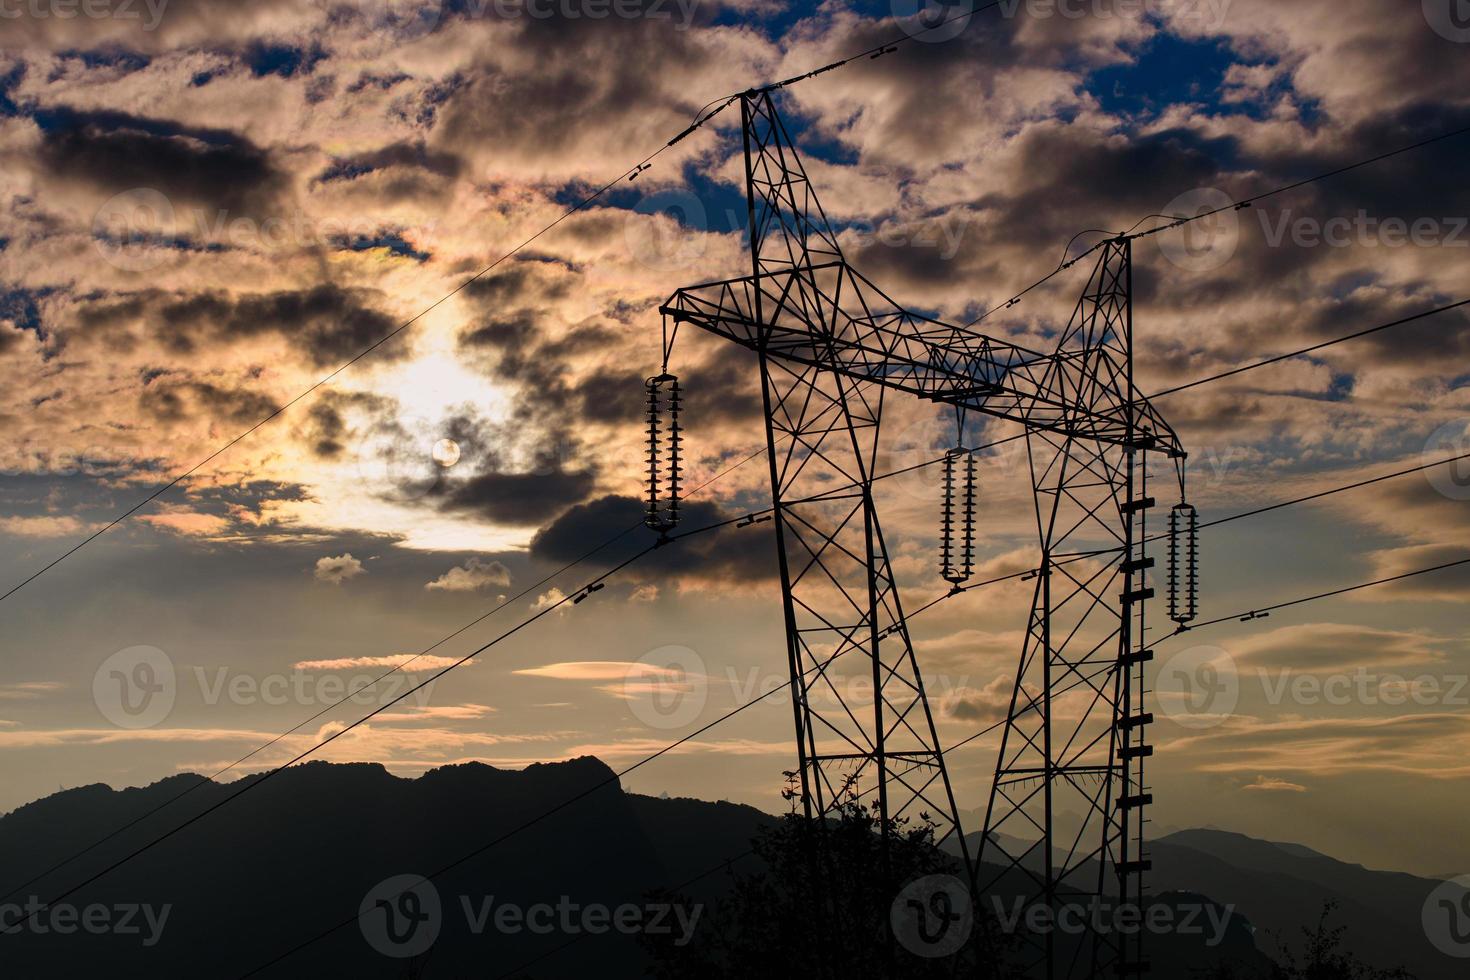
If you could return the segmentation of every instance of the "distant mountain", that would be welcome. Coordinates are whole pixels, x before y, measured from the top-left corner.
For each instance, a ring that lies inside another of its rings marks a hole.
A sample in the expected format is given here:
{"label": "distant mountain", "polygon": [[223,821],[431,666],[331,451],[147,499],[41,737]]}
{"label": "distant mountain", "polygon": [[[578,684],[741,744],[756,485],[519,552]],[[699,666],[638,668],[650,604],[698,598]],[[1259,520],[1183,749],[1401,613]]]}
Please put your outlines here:
{"label": "distant mountain", "polygon": [[[0,936],[0,976],[23,978],[240,976],[336,925],[341,927],[261,975],[269,977],[617,977],[642,975],[644,956],[635,938],[614,932],[586,936],[563,950],[566,932],[539,933],[530,922],[503,932],[484,913],[504,907],[567,906],[574,917],[588,906],[642,905],[651,890],[677,884],[747,851],[755,828],[771,817],[749,807],[680,799],[660,800],[623,793],[606,764],[585,758],[512,772],[474,764],[435,769],[416,779],[398,778],[377,765],[306,764],[284,772],[67,900],[59,923],[50,911],[21,934]],[[59,793],[0,817],[0,905],[54,895],[241,787],[204,783],[179,802],[73,864],[10,896],[13,887],[203,779],[192,774],[121,792],[97,784]],[[429,875],[501,836],[506,839],[435,880],[441,920],[438,940],[424,956],[394,959],[375,950],[354,919],[372,888],[393,875]],[[723,871],[683,890],[702,902],[721,892],[727,878]],[[95,934],[70,924],[90,907],[96,924],[125,925],[125,934]],[[584,792],[588,796],[545,819],[536,818]],[[546,961],[522,972],[506,973],[544,956]]]}
{"label": "distant mountain", "polygon": [[[759,871],[749,845],[758,829],[776,818],[747,806],[625,794],[602,761],[587,758],[511,771],[473,764],[434,769],[413,780],[394,776],[378,765],[310,763],[285,771],[40,915],[19,934],[0,936],[4,977],[239,977],[289,952],[262,977],[618,978],[644,976],[647,958],[637,939],[585,914],[595,906],[651,918],[650,894],[670,888],[689,899],[684,921],[665,909],[665,928],[683,929],[692,914],[711,914],[735,873]],[[1151,939],[1152,975],[1175,980],[1221,957],[1259,968],[1272,930],[1288,934],[1314,921],[1324,899],[1339,900],[1353,947],[1377,963],[1399,958],[1425,980],[1453,977],[1428,958],[1416,915],[1433,881],[1353,867],[1293,845],[1276,845],[1218,831],[1186,831],[1155,843],[1152,890],[1165,905],[1211,909],[1233,903],[1238,911],[1211,949],[1191,935]],[[218,786],[191,774],[124,791],[97,785],[63,791],[0,817],[0,918],[11,924],[30,897],[50,898],[261,777]],[[192,786],[186,797],[64,868],[12,893],[23,882]],[[414,924],[432,922],[436,942],[418,951]],[[540,907],[557,921],[521,921],[515,916]],[[447,868],[429,889],[397,876],[427,876]],[[1013,880],[983,899],[1002,909]]]}
{"label": "distant mountain", "polygon": [[1273,956],[1279,953],[1278,940],[1298,948],[1302,928],[1315,928],[1325,901],[1339,903],[1332,922],[1347,927],[1343,945],[1366,962],[1380,968],[1403,967],[1422,980],[1463,980],[1470,972],[1465,960],[1455,960],[1439,952],[1427,938],[1422,920],[1425,901],[1442,882],[1398,872],[1375,871],[1328,857],[1300,845],[1269,842],[1219,830],[1192,830],[1172,834],[1149,845],[1155,866],[1149,881],[1158,889],[1189,889],[1204,892],[1217,901],[1235,906],[1259,927],[1256,944]]}

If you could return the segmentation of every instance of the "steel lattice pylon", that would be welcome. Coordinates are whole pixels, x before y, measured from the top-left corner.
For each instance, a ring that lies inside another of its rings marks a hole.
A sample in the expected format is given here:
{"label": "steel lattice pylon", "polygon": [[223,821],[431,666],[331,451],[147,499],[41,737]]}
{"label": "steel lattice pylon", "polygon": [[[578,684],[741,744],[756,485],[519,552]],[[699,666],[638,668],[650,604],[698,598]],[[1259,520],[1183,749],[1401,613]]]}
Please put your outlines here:
{"label": "steel lattice pylon", "polygon": [[[1149,801],[1142,764],[1152,750],[1144,738],[1151,716],[1143,711],[1143,667],[1150,656],[1145,645],[1146,573],[1154,561],[1143,554],[1149,498],[1141,452],[1156,445],[1157,433],[1140,431],[1128,443],[1113,445],[1032,431],[1027,442],[1041,552],[1030,616],[998,761],[981,854],[999,867],[980,866],[980,891],[1015,892],[1059,915],[1062,906],[1100,900],[1141,905],[1147,860],[1143,855],[1142,810]],[[1127,241],[1106,243],[1061,345],[1089,359],[1092,390],[1076,391],[1085,400],[1108,388],[1136,398],[1131,372],[1131,256]],[[1136,975],[1142,968],[1141,940],[1109,929],[1091,933],[1084,942],[1068,941],[1054,927],[1028,945],[1031,973],[1051,978]]]}
{"label": "steel lattice pylon", "polygon": [[[983,851],[1000,853],[1001,878],[1036,903],[1049,903],[1091,869],[1084,895],[1106,895],[1108,875],[1138,881],[1143,776],[1135,755],[1142,743],[1141,674],[1134,662],[1142,626],[1142,455],[1147,449],[1183,457],[1173,430],[1133,388],[1128,243],[1109,242],[1058,350],[1041,354],[903,309],[847,264],[767,89],[741,96],[752,275],[680,289],[660,309],[675,325],[689,323],[746,347],[758,355],[764,402],[802,800],[808,816],[828,814],[854,782],[873,795],[881,818],[929,817],[941,841],[956,834],[969,862],[953,793],[871,490],[885,395],[891,389],[1022,424],[1027,429],[1044,560],[1001,756]],[[1060,868],[1031,857],[1052,852],[1056,790],[1077,780],[1093,780],[1091,843],[1074,845]],[[1099,938],[1080,953],[1038,944],[1039,976],[1082,976],[1136,960]],[[1056,688],[1080,679],[1094,701],[1072,741],[1052,745]],[[1046,843],[1010,848],[1000,836],[1022,822]],[[1070,565],[1060,563],[1072,546],[1121,549]],[[1043,787],[1041,812],[1020,788],[1028,778]],[[862,697],[849,696],[854,665],[869,681]],[[976,879],[991,876],[977,856]],[[1090,653],[1080,646],[1096,631]]]}

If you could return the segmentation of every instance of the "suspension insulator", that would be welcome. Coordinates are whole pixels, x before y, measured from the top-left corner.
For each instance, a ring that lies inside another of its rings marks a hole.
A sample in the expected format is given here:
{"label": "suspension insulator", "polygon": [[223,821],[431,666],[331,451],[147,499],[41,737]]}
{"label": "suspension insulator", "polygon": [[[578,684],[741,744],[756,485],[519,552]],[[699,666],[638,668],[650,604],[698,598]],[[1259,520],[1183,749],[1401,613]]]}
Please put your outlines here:
{"label": "suspension insulator", "polygon": [[1198,517],[1194,506],[1181,502],[1171,510],[1169,521],[1168,576],[1169,618],[1181,626],[1195,620],[1198,612]]}
{"label": "suspension insulator", "polygon": [[[958,587],[972,576],[974,564],[975,512],[977,497],[977,465],[974,456],[961,448],[949,451],[943,459],[943,482],[944,490],[941,525],[941,575],[945,579]],[[963,457],[963,475],[958,472]]]}
{"label": "suspension insulator", "polygon": [[[645,524],[654,531],[665,533],[678,524],[682,474],[681,390],[676,376],[664,374],[647,380],[647,428],[648,446],[646,455],[648,472]],[[664,424],[665,410],[667,414],[667,446],[664,441]],[[661,393],[666,389],[668,393],[667,405],[661,404]]]}

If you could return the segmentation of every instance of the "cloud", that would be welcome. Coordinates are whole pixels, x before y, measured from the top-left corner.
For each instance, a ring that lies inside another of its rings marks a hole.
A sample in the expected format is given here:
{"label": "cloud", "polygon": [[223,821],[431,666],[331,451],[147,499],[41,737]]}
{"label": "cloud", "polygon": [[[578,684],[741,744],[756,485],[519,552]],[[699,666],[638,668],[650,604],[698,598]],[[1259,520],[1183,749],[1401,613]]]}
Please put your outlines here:
{"label": "cloud", "polygon": [[455,592],[471,592],[485,588],[509,586],[511,582],[511,575],[504,565],[498,561],[484,561],[472,556],[465,565],[452,568],[441,576],[425,585],[425,589]]}
{"label": "cloud", "polygon": [[1176,739],[1169,747],[1170,753],[1187,754],[1196,770],[1205,772],[1331,775],[1374,772],[1408,773],[1432,779],[1462,779],[1470,774],[1470,715],[1460,713],[1428,712],[1385,718],[1344,718],[1268,720],[1237,715],[1208,733]]}
{"label": "cloud", "polygon": [[1306,787],[1299,784],[1276,778],[1271,778],[1264,776],[1257,776],[1254,782],[1241,787],[1242,791],[1307,793]]}
{"label": "cloud", "polygon": [[362,668],[387,668],[398,667],[407,672],[436,670],[451,666],[458,662],[456,658],[422,654],[416,655],[404,654],[391,656],[370,656],[298,661],[292,665],[292,670],[318,670],[329,671]]}
{"label": "cloud", "polygon": [[1360,666],[1383,667],[1408,664],[1425,664],[1445,660],[1445,654],[1441,646],[1445,641],[1423,633],[1332,623],[1313,623],[1283,627],[1259,634],[1249,635],[1232,642],[1230,652],[1239,663],[1267,667],[1288,668],[1307,671],[1336,670]]}
{"label": "cloud", "polygon": [[564,680],[591,681],[620,680],[630,677],[638,677],[654,679],[667,678],[678,679],[685,676],[682,670],[658,667],[635,661],[585,661],[555,663],[535,668],[520,669],[512,672],[519,675],[552,678]]}
{"label": "cloud", "polygon": [[657,601],[659,594],[659,586],[651,584],[637,586],[629,596],[629,601],[635,603],[651,603]]}
{"label": "cloud", "polygon": [[374,716],[376,722],[383,723],[432,721],[439,720],[472,720],[482,718],[499,709],[479,704],[463,704],[442,706],[425,706],[411,705],[401,710],[387,712]]}
{"label": "cloud", "polygon": [[949,717],[965,721],[991,723],[1007,718],[1014,689],[1014,680],[1008,677],[1002,676],[994,679],[983,688],[958,690],[944,705],[944,711]]}
{"label": "cloud", "polygon": [[62,689],[64,685],[58,682],[23,682],[14,684],[0,685],[0,700],[32,700],[40,698],[46,694]]}
{"label": "cloud", "polygon": [[47,516],[10,516],[0,517],[0,532],[19,537],[38,538],[71,537],[90,530],[94,526],[71,516]]}
{"label": "cloud", "polygon": [[564,602],[566,596],[559,588],[553,587],[538,597],[530,606],[531,612],[540,612],[556,606]]}
{"label": "cloud", "polygon": [[322,558],[317,561],[314,572],[315,579],[337,585],[367,572],[361,562],[348,552],[340,556]]}
{"label": "cloud", "polygon": [[[1365,590],[1359,597],[1368,601],[1385,602],[1412,600],[1463,602],[1470,591],[1470,564],[1462,564]],[[1443,545],[1417,545],[1373,552],[1374,579],[1385,578],[1460,561],[1470,557],[1470,551],[1463,546]]]}
{"label": "cloud", "polygon": [[[628,567],[627,576],[642,584],[676,580],[681,591],[723,589],[769,583],[779,574],[771,521],[743,529],[724,528],[720,531],[689,537],[660,552],[656,562]],[[634,497],[608,495],[570,508],[538,532],[529,547],[533,558],[559,564],[583,558],[590,544],[618,537],[617,543],[600,551],[594,559],[607,566],[631,556],[635,550],[647,545],[648,533],[628,534],[629,529],[640,530],[645,503]],[[731,519],[717,505],[691,499],[681,509],[681,530],[713,525]]]}
{"label": "cloud", "polygon": [[85,111],[63,108],[43,111],[38,163],[61,179],[79,181],[113,193],[151,187],[182,203],[204,204],[236,217],[260,213],[283,188],[283,177],[271,164],[268,153],[240,134],[225,130],[190,127],[170,120],[145,118],[114,110]]}
{"label": "cloud", "polygon": [[211,537],[219,534],[231,526],[227,518],[217,515],[171,508],[168,513],[143,515],[137,519],[141,522],[186,536],[201,537]]}

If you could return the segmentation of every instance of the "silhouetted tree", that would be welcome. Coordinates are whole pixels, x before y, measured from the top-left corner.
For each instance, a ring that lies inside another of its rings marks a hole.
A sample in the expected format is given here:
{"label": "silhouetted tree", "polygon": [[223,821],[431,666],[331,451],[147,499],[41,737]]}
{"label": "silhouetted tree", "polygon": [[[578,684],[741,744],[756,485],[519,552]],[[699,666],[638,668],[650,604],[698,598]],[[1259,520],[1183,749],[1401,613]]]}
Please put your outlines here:
{"label": "silhouetted tree", "polygon": [[693,941],[682,947],[674,946],[673,937],[644,936],[658,976],[666,978],[839,977],[848,980],[969,976],[1003,980],[995,967],[1006,942],[988,914],[976,903],[968,916],[969,938],[953,955],[931,958],[916,955],[894,938],[889,916],[905,885],[931,875],[952,875],[964,882],[963,863],[935,847],[933,826],[891,822],[886,843],[879,820],[864,806],[850,801],[821,823],[791,812],[758,835],[753,849],[764,865],[762,872],[736,876],[729,895],[706,911]]}
{"label": "silhouetted tree", "polygon": [[1337,905],[1334,901],[1325,905],[1315,928],[1301,930],[1306,941],[1300,957],[1288,949],[1283,953],[1285,961],[1265,973],[1249,973],[1234,965],[1224,964],[1196,974],[1197,980],[1416,980],[1413,976],[1402,969],[1382,970],[1369,966],[1342,949],[1342,939],[1346,928],[1329,926],[1329,920]]}

